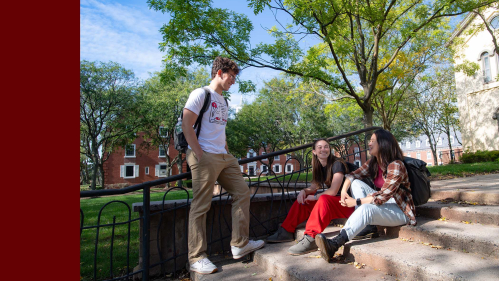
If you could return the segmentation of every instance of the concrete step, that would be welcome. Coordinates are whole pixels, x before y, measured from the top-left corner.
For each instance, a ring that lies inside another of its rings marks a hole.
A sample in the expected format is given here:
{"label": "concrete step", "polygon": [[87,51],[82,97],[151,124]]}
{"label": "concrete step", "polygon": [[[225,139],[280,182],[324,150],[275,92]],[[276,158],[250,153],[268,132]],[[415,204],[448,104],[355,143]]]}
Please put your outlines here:
{"label": "concrete step", "polygon": [[386,236],[378,239],[353,241],[346,244],[342,254],[348,258],[353,258],[356,262],[366,264],[372,267],[381,269],[384,272],[396,277],[401,280],[498,280],[499,272],[499,261],[497,258],[483,257],[479,255],[444,249],[432,248],[431,246],[413,242],[404,241],[398,238],[389,238]]}
{"label": "concrete step", "polygon": [[435,247],[442,247],[442,249],[450,249],[462,252],[478,254],[480,256],[489,257],[497,259],[499,256],[499,227],[489,225],[473,224],[469,224],[461,222],[435,220],[426,218],[417,218],[418,226],[405,226],[399,227],[399,232],[391,231],[391,237],[399,238],[403,238],[410,241],[415,241],[412,243],[430,243]]}
{"label": "concrete step", "polygon": [[462,201],[475,202],[482,204],[499,205],[499,174],[491,174],[487,175],[484,175],[446,180],[443,180],[431,182],[431,187],[432,193],[431,198],[437,200],[449,198],[456,201]]}
{"label": "concrete step", "polygon": [[234,260],[230,257],[226,258],[222,260],[211,257],[210,258],[218,268],[218,272],[207,275],[203,275],[191,272],[190,276],[192,281],[247,280],[270,280],[274,281],[281,280],[297,281],[342,280],[348,281],[355,280],[376,280],[383,281],[388,280],[393,281],[397,279],[377,269],[372,268],[364,264],[355,265],[353,261],[342,259],[336,264],[331,266],[324,266],[328,264],[321,258],[318,251],[301,256],[292,256],[287,253],[287,249],[292,246],[294,242],[285,243],[267,244],[264,248],[260,249],[252,254],[253,259],[246,259]]}
{"label": "concrete step", "polygon": [[473,205],[464,203],[460,204],[449,201],[451,203],[444,203],[447,201],[435,201],[433,202],[429,202],[416,208],[418,216],[426,217],[436,219],[444,218],[451,221],[466,221],[477,224],[476,223],[499,226],[499,205]]}

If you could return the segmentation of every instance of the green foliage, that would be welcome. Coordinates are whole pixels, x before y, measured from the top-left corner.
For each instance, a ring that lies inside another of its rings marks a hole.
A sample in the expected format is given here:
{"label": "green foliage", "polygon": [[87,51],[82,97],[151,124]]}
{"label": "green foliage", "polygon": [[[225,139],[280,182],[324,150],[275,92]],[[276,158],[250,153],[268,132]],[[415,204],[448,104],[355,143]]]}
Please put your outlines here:
{"label": "green foliage", "polygon": [[480,162],[482,163],[460,164],[451,164],[439,166],[433,166],[427,167],[431,174],[431,178],[438,178],[438,176],[444,176],[449,175],[461,177],[486,173],[492,173],[499,172],[499,162]]}
{"label": "green foliage", "polygon": [[483,151],[479,150],[475,152],[466,152],[462,154],[461,161],[464,163],[468,163],[487,162],[492,162],[494,161],[499,162],[499,150],[487,151]]}
{"label": "green foliage", "polygon": [[94,189],[99,168],[103,183],[104,177],[102,170],[102,165],[107,159],[114,148],[123,146],[135,138],[135,134],[140,126],[143,119],[140,112],[143,102],[142,90],[141,85],[135,77],[133,72],[114,62],[90,62],[85,60],[80,62],[80,152],[90,159],[94,166],[92,189]]}
{"label": "green foliage", "polygon": [[[194,64],[209,65],[216,56],[221,55],[232,58],[244,68],[249,67],[269,68],[282,71],[293,76],[320,83],[338,98],[346,96],[353,98],[364,113],[364,125],[371,126],[373,110],[372,97],[396,85],[391,77],[385,85],[378,85],[378,81],[382,74],[392,71],[398,60],[404,56],[416,55],[406,61],[406,67],[411,70],[417,67],[418,58],[430,53],[434,44],[446,38],[445,29],[448,17],[465,13],[492,2],[488,0],[471,0],[453,1],[449,0],[413,1],[372,2],[335,0],[317,1],[293,0],[285,1],[253,0],[247,1],[256,15],[268,8],[274,12],[278,10],[292,17],[291,25],[279,22],[268,31],[275,38],[273,43],[251,42],[250,34],[254,27],[248,17],[227,9],[214,8],[210,1],[202,0],[187,1],[179,0],[148,0],[149,8],[169,14],[172,19],[160,29],[164,39],[160,45],[161,49],[167,52],[167,57],[171,64],[168,71],[174,74],[185,75],[185,68]],[[307,49],[302,49],[298,43],[305,38],[320,42]],[[241,90],[252,90],[245,86]],[[362,89],[356,87],[360,84]]]}

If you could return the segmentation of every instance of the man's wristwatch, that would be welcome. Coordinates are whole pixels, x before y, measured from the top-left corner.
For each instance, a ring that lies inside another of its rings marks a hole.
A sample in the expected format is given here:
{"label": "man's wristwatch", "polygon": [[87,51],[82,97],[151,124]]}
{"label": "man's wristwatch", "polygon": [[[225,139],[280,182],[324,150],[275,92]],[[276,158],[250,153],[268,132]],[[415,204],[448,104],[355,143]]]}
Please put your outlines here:
{"label": "man's wristwatch", "polygon": [[361,200],[362,199],[358,198],[356,200],[356,205],[359,206],[361,205]]}

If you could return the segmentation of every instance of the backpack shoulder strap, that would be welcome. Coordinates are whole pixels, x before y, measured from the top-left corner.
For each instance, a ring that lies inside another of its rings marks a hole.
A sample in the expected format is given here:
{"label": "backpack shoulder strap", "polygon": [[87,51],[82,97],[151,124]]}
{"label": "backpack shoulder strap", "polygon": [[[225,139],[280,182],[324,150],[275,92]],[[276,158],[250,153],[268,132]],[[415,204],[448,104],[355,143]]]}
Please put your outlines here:
{"label": "backpack shoulder strap", "polygon": [[206,87],[202,87],[205,92],[205,98],[203,106],[195,122],[194,127],[195,131],[197,129],[196,133],[196,137],[199,137],[200,132],[201,128],[202,120],[204,113],[208,108],[211,101],[211,93]]}

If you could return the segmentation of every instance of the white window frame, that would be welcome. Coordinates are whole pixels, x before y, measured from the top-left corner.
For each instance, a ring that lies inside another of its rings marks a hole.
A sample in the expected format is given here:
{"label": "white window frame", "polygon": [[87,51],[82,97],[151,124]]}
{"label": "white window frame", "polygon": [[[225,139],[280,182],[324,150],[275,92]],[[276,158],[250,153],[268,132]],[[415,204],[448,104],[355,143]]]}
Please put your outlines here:
{"label": "white window frame", "polygon": [[[288,173],[292,173],[294,170],[294,165],[292,164],[286,164],[286,167],[285,172]],[[291,167],[291,170],[289,171],[288,172],[288,167]]]}
{"label": "white window frame", "polygon": [[450,136],[450,143],[453,144],[454,144],[455,139],[454,136]]}
{"label": "white window frame", "polygon": [[252,150],[249,150],[247,154],[247,158],[251,158],[255,156],[253,154],[255,153],[254,150],[250,149]]}
{"label": "white window frame", "polygon": [[429,140],[427,137],[425,144],[425,146],[430,146],[429,141]]}
{"label": "white window frame", "polygon": [[444,138],[440,137],[438,139],[437,145],[442,145],[443,143],[443,139]]}
{"label": "white window frame", "polygon": [[416,142],[416,146],[418,149],[421,145],[421,142],[422,141],[418,140]]}
{"label": "white window frame", "polygon": [[427,159],[432,159],[432,152],[431,151],[427,151]]}
{"label": "white window frame", "polygon": [[[158,130],[158,132],[159,136],[163,138],[167,138],[168,137],[168,133],[167,129],[163,126],[160,126]],[[162,135],[161,133],[162,129],[164,129],[164,133],[166,134]]]}
{"label": "white window frame", "polygon": [[[166,177],[169,175],[166,173],[167,167],[167,163],[157,163],[159,164],[155,165],[155,176],[158,177]],[[165,167],[164,171],[165,169],[164,175],[161,174],[161,166],[165,166]],[[170,168],[170,172],[171,174],[171,170]]]}
{"label": "white window frame", "polygon": [[[136,145],[134,144],[129,144],[129,145],[125,145],[124,151],[125,149],[125,156],[123,157],[128,158],[135,158],[136,156]],[[130,145],[133,146],[133,156],[131,155],[127,155],[127,146],[131,146]]]}
{"label": "white window frame", "polygon": [[406,156],[409,157],[411,157],[411,153],[409,152],[407,152]]}
{"label": "white window frame", "polygon": [[149,175],[149,167],[145,167],[145,175]]}
{"label": "white window frame", "polygon": [[411,147],[411,143],[408,141],[406,141],[406,148],[410,148]]}
{"label": "white window frame", "polygon": [[[275,172],[273,173],[282,173],[282,165],[280,164],[275,164],[274,163],[273,168],[272,170]],[[276,171],[276,167],[279,167],[279,171]]]}
{"label": "white window frame", "polygon": [[488,83],[492,81],[491,67],[490,62],[489,54],[488,52],[484,52],[480,54],[480,59],[482,62],[482,69],[484,81],[486,83]]}
{"label": "white window frame", "polygon": [[421,160],[421,153],[419,152],[416,153],[416,158],[420,160]]}
{"label": "white window frame", "polygon": [[[120,166],[120,177],[127,179],[137,178],[139,175],[139,165],[135,165],[135,163],[125,163],[125,164]],[[129,166],[133,167],[133,175],[131,176],[126,176],[126,167],[131,167]]]}
{"label": "white window frame", "polygon": [[163,149],[164,155],[161,154],[162,149],[162,145],[159,145],[158,150],[159,150],[158,154],[159,152],[159,156],[157,157],[164,158],[165,158],[167,154],[167,149]]}
{"label": "white window frame", "polygon": [[274,160],[278,160],[279,162],[280,158],[280,155],[276,155],[278,156],[274,156]]}
{"label": "white window frame", "polygon": [[241,164],[240,167],[241,173],[245,172],[244,171],[244,168]]}
{"label": "white window frame", "polygon": [[[268,161],[268,159],[266,158],[262,159],[260,160],[262,161]],[[262,155],[265,155],[266,153],[267,152],[262,152],[261,156]]]}

